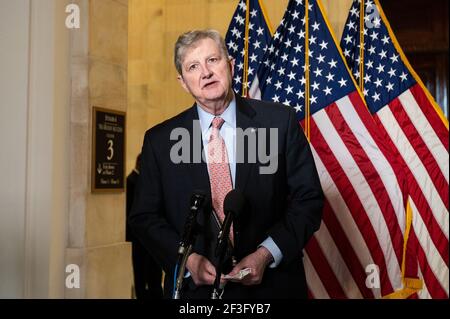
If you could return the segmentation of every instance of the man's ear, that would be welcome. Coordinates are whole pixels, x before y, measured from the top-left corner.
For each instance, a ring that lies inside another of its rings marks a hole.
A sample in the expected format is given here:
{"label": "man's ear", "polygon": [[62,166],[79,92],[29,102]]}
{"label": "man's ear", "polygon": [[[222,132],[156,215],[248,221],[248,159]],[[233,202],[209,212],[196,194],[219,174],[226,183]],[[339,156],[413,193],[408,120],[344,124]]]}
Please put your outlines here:
{"label": "man's ear", "polygon": [[179,74],[177,77],[178,80],[180,84],[183,88],[185,91],[189,93],[189,90],[182,76],[182,75]]}
{"label": "man's ear", "polygon": [[235,59],[231,57],[230,57],[229,60],[230,67],[231,77],[235,76],[234,75],[235,61]]}

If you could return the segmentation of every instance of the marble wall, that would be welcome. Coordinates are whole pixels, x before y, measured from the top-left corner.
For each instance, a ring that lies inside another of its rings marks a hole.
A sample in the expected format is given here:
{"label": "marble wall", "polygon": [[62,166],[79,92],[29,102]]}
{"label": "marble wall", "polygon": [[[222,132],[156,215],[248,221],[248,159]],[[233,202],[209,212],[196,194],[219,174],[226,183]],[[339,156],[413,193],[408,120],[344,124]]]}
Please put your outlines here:
{"label": "marble wall", "polygon": [[[129,51],[128,96],[128,118],[129,122],[127,144],[127,162],[126,171],[130,172],[134,165],[135,158],[140,151],[145,131],[152,126],[168,118],[177,114],[191,105],[193,100],[180,86],[176,78],[177,74],[173,64],[173,46],[179,34],[188,30],[196,28],[214,28],[225,34],[238,1],[222,0],[129,0]],[[322,0],[322,4],[328,15],[330,23],[339,40],[349,11],[352,0]],[[274,30],[282,17],[288,2],[287,0],[263,0]]]}
{"label": "marble wall", "polygon": [[128,26],[128,0],[76,0],[81,12],[81,28],[72,32],[72,86],[71,109],[71,168],[69,219],[69,241],[65,262],[80,265],[81,275],[81,289],[66,289],[66,298],[130,298],[132,285],[131,252],[130,244],[125,241],[125,193],[95,194],[91,192],[91,171],[92,107],[98,107],[127,112]]}

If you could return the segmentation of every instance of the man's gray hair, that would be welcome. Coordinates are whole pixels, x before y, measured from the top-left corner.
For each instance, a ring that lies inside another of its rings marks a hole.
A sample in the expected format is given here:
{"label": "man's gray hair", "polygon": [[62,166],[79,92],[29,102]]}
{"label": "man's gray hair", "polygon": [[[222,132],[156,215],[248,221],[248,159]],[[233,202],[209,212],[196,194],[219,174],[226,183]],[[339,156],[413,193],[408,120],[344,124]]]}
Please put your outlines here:
{"label": "man's gray hair", "polygon": [[211,29],[207,29],[205,30],[195,30],[187,32],[179,36],[175,45],[174,54],[174,58],[175,66],[179,74],[182,75],[182,64],[186,51],[191,48],[194,48],[196,43],[201,40],[209,38],[216,42],[224,58],[228,58],[228,53],[226,45],[224,40],[218,31]]}

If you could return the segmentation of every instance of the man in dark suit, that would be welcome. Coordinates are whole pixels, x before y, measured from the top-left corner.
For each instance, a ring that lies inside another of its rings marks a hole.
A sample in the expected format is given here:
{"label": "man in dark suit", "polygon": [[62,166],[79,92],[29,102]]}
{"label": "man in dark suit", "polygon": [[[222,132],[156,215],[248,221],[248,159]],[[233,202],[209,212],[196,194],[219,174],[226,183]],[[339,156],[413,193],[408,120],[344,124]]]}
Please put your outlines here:
{"label": "man in dark suit", "polygon": [[[126,232],[126,240],[132,243],[132,260],[134,279],[134,284],[136,299],[161,299],[163,296],[162,285],[162,269],[133,233],[127,223]],[[140,172],[141,160],[141,153],[137,156],[135,168],[127,177],[126,198],[126,216],[129,217],[134,197],[135,189]]]}
{"label": "man in dark suit", "polygon": [[205,209],[199,233],[187,263],[188,275],[181,295],[186,298],[210,298],[215,275],[214,254],[211,248],[215,235],[210,230],[210,219],[223,220],[223,197],[231,188],[240,189],[245,199],[245,206],[239,217],[234,220],[229,242],[233,258],[225,272],[233,275],[246,268],[250,268],[252,272],[242,279],[226,282],[223,298],[307,298],[307,291],[302,259],[302,251],[308,240],[320,226],[323,195],[309,145],[299,125],[294,110],[283,105],[242,98],[234,94],[230,86],[234,70],[234,61],[229,58],[223,38],[214,30],[189,31],[179,37],[175,46],[175,63],[182,87],[193,96],[196,102],[193,107],[147,131],[142,150],[142,169],[129,222],[136,233],[149,248],[166,272],[165,297],[172,295],[174,267],[177,261],[177,252],[193,191],[199,189],[206,191],[211,196],[211,205]]}

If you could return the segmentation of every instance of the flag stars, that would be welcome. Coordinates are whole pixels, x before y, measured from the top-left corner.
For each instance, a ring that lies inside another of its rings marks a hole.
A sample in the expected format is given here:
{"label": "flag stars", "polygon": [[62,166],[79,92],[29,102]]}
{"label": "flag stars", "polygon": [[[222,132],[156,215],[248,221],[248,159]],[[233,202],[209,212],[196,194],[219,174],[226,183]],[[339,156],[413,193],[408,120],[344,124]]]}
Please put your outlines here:
{"label": "flag stars", "polygon": [[367,74],[365,74],[364,78],[364,82],[367,83],[371,82],[371,75]]}
{"label": "flag stars", "polygon": [[342,77],[340,81],[337,82],[339,83],[341,88],[346,86],[347,80],[346,80],[343,78]]}
{"label": "flag stars", "polygon": [[305,38],[305,31],[301,30],[296,34],[300,37],[298,38],[301,39]]}
{"label": "flag stars", "polygon": [[372,97],[374,101],[375,102],[380,100],[380,94],[376,92],[375,92],[373,96]]}
{"label": "flag stars", "polygon": [[281,67],[280,67],[277,72],[278,72],[279,76],[285,75],[285,68]]}
{"label": "flag stars", "polygon": [[277,81],[276,85],[275,83],[276,90],[278,90],[282,88],[282,83],[279,81]]}
{"label": "flag stars", "polygon": [[402,74],[400,76],[402,82],[407,80],[407,74],[404,72],[402,72]]}
{"label": "flag stars", "polygon": [[347,44],[352,43],[353,38],[349,35],[351,34],[347,34],[347,35],[344,39],[345,43]]}
{"label": "flag stars", "polygon": [[301,106],[297,104],[294,108],[297,113],[302,111],[302,106]]}
{"label": "flag stars", "polygon": [[293,19],[294,20],[299,18],[299,14],[301,14],[295,10],[294,11],[291,15]]}
{"label": "flag stars", "polygon": [[367,89],[365,88],[364,87],[363,94],[366,98],[367,97],[369,93]]}
{"label": "flag stars", "polygon": [[322,63],[324,63],[325,59],[325,56],[322,56],[320,53],[319,56],[317,58],[319,64]]}
{"label": "flag stars", "polygon": [[378,32],[377,34],[374,30],[370,36],[372,39],[372,41],[374,41],[378,39]]}
{"label": "flag stars", "polygon": [[334,74],[330,73],[328,73],[328,75],[326,77],[328,81],[328,82],[333,81],[334,81]]}
{"label": "flag stars", "polygon": [[256,31],[258,35],[258,36],[262,36],[264,32],[264,29],[261,27],[259,27]]}
{"label": "flag stars", "polygon": [[313,95],[311,95],[310,100],[311,105],[317,103],[317,97],[316,97]]}
{"label": "flag stars", "polygon": [[381,60],[384,58],[386,58],[387,51],[381,50],[381,52],[379,54]]}
{"label": "flag stars", "polygon": [[379,74],[385,71],[384,70],[385,65],[383,65],[380,63],[376,69],[377,69]]}
{"label": "flag stars", "polygon": [[381,86],[382,86],[382,80],[380,78],[376,78],[378,79],[373,83],[375,84],[377,88]]}
{"label": "flag stars", "polygon": [[297,66],[298,66],[298,64],[299,60],[295,57],[290,61],[292,66],[292,67]]}
{"label": "flag stars", "polygon": [[389,37],[388,39],[387,35],[385,35],[382,40],[383,44],[385,45],[389,44]]}
{"label": "flag stars", "polygon": [[332,88],[330,88],[327,86],[323,91],[327,97],[327,95],[331,95]]}
{"label": "flag stars", "polygon": [[328,64],[329,64],[331,69],[333,68],[337,68],[336,64],[337,66],[337,60],[336,62],[333,58]]}
{"label": "flag stars", "polygon": [[396,75],[396,70],[392,68],[391,67],[388,73],[390,76],[390,78]]}
{"label": "flag stars", "polygon": [[373,46],[371,46],[368,50],[369,54],[372,55],[376,53],[375,50],[376,52],[376,48]]}
{"label": "flag stars", "polygon": [[313,30],[314,31],[318,31],[319,29],[320,24],[316,21],[312,26]]}
{"label": "flag stars", "polygon": [[373,24],[375,28],[379,28],[381,24],[381,19],[378,17],[377,17],[373,20]]}
{"label": "flag stars", "polygon": [[312,73],[314,73],[316,77],[322,76],[322,70],[317,67],[315,71]]}
{"label": "flag stars", "polygon": [[297,53],[303,52],[302,51],[302,45],[301,47],[298,43],[294,48],[294,49],[296,52]]}
{"label": "flag stars", "polygon": [[280,101],[279,102],[280,97],[278,95],[274,95],[272,98],[273,102],[279,103]]}
{"label": "flag stars", "polygon": [[313,91],[319,90],[320,84],[314,81],[314,82],[311,86],[313,89]]}
{"label": "flag stars", "polygon": [[304,91],[300,90],[296,93],[296,94],[299,100],[300,99],[304,99]]}
{"label": "flag stars", "polygon": [[350,21],[347,25],[347,27],[351,30],[355,29],[356,31],[355,23],[352,21]]}
{"label": "flag stars", "polygon": [[317,39],[316,37],[312,36],[311,36],[309,40],[310,45],[313,44],[315,44]]}
{"label": "flag stars", "polygon": [[389,82],[386,86],[387,91],[389,92],[394,90],[394,85],[393,84]]}
{"label": "flag stars", "polygon": [[398,62],[398,60],[399,56],[395,54],[393,54],[391,58],[390,56],[390,58],[392,62],[393,63]]}
{"label": "flag stars", "polygon": [[286,94],[288,95],[293,93],[293,87],[289,85],[285,88],[286,93],[287,92]]}
{"label": "flag stars", "polygon": [[368,62],[366,64],[367,69],[369,70],[373,68],[373,61],[372,60],[368,60]]}
{"label": "flag stars", "polygon": [[291,81],[295,79],[296,75],[297,74],[291,71],[288,76],[289,80]]}
{"label": "flag stars", "polygon": [[323,40],[319,45],[320,45],[321,49],[322,50],[327,49],[328,43]]}

